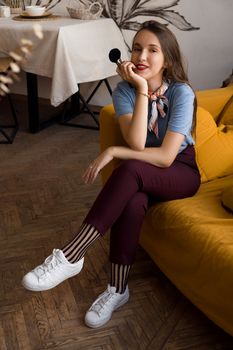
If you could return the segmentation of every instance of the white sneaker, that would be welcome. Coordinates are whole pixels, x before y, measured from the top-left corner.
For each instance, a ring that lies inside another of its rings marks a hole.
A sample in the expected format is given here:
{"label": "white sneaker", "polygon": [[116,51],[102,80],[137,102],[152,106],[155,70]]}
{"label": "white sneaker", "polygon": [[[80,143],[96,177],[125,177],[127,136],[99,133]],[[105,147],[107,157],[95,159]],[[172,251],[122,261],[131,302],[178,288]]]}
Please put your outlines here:
{"label": "white sneaker", "polygon": [[111,318],[113,312],[128,301],[129,297],[129,293],[128,286],[123,294],[116,293],[116,288],[108,285],[107,290],[100,295],[92,305],[87,312],[85,316],[85,324],[89,327],[93,328],[97,328],[103,325],[108,322]]}
{"label": "white sneaker", "polygon": [[22,280],[22,285],[27,289],[33,291],[44,291],[52,288],[56,286],[65,280],[73,276],[74,276],[80,272],[83,266],[84,258],[77,262],[72,264],[67,260],[62,251],[58,249],[54,249],[52,255],[46,258],[43,264],[36,267],[36,268],[25,275]]}

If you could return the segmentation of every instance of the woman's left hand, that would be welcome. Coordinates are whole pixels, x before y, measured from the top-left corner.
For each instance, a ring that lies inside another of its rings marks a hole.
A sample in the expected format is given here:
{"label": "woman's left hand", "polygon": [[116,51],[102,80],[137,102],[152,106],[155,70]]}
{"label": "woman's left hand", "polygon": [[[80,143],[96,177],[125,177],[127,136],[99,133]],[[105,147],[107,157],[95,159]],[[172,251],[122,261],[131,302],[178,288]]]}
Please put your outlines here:
{"label": "woman's left hand", "polygon": [[83,175],[84,182],[87,184],[92,183],[94,182],[97,176],[102,169],[114,158],[112,153],[112,147],[109,147],[103,152],[93,161],[91,163],[86,170]]}

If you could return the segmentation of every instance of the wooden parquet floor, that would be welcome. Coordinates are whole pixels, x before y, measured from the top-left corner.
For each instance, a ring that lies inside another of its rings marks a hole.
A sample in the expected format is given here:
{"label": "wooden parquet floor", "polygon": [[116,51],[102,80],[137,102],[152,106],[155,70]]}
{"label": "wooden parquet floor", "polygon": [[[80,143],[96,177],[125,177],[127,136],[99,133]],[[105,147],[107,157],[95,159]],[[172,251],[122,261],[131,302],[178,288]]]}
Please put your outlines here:
{"label": "wooden parquet floor", "polygon": [[54,125],[37,134],[29,134],[27,130],[27,119],[24,105],[18,102],[20,128],[13,145],[0,145],[1,174],[0,181],[0,350],[43,350],[47,349],[66,350],[194,350],[233,350],[233,338],[216,326],[188,301],[163,274],[144,251],[140,247],[132,270],[129,285],[131,295],[128,303],[113,314],[111,321],[105,326],[96,330],[89,329],[84,324],[83,319],[86,311],[97,295],[104,290],[108,281],[108,236],[96,243],[87,253],[84,268],[80,275],[65,282],[52,290],[41,293],[27,292],[21,285],[22,276],[32,268],[43,261],[45,257],[51,254],[52,249],[61,247],[73,236],[101,187],[100,178],[92,187],[83,184],[81,175],[89,161],[97,155],[99,150],[98,139],[98,131],[72,128],[59,125]]}

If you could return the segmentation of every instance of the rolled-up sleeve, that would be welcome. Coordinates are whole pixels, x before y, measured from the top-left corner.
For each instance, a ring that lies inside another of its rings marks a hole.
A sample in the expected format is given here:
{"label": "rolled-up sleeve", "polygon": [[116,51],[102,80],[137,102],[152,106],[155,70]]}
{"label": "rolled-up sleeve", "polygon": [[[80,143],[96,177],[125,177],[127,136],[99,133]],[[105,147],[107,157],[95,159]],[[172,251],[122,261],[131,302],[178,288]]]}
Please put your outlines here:
{"label": "rolled-up sleeve", "polygon": [[116,114],[119,117],[126,114],[132,114],[134,110],[135,99],[135,95],[133,89],[125,82],[120,82],[114,90],[112,96],[113,103]]}

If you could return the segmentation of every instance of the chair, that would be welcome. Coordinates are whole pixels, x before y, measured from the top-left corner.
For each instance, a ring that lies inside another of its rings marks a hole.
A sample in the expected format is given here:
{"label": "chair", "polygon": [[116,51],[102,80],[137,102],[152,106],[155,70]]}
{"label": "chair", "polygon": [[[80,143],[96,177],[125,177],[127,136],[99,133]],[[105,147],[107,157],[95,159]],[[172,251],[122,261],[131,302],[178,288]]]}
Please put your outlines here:
{"label": "chair", "polygon": [[[16,113],[12,99],[9,93],[5,97],[8,101],[9,106],[11,114],[11,118],[10,116],[8,117],[12,119],[10,123],[4,124],[1,123],[1,115],[0,118],[0,132],[3,137],[3,141],[1,138],[0,143],[1,144],[12,144],[18,130],[18,122]],[[0,57],[0,74],[6,74],[12,60],[8,57]],[[0,103],[2,98],[3,97],[0,97]]]}

